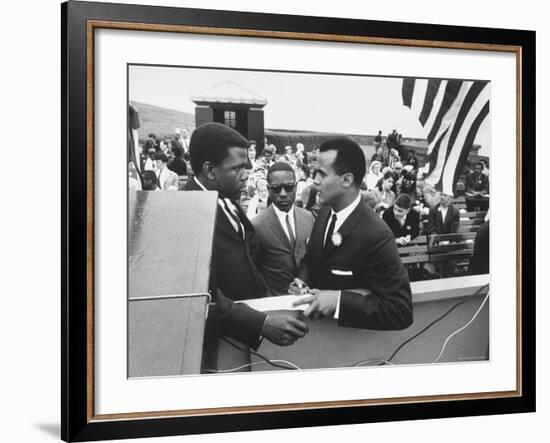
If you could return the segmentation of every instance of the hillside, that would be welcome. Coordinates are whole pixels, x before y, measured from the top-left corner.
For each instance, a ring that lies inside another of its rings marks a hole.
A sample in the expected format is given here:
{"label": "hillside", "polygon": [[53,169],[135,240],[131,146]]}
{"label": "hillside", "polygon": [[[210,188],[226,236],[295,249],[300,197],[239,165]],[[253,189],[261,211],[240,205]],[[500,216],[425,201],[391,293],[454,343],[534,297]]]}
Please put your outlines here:
{"label": "hillside", "polygon": [[146,141],[148,133],[153,133],[160,139],[173,136],[175,128],[186,129],[190,132],[195,129],[195,118],[194,114],[177,111],[144,103],[136,102],[130,102],[138,110],[140,121],[139,136],[140,142]]}

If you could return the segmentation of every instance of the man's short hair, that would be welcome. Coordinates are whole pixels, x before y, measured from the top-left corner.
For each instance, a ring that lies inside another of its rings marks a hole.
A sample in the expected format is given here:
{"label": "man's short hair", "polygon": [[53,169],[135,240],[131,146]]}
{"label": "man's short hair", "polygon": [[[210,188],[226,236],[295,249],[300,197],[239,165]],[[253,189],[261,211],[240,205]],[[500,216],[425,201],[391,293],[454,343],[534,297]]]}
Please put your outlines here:
{"label": "man's short hair", "polygon": [[156,135],[153,133],[151,133],[147,135],[149,136],[147,137],[152,138],[156,138]]}
{"label": "man's short hair", "polygon": [[349,138],[343,137],[337,137],[325,141],[320,146],[320,152],[325,152],[331,150],[335,150],[337,154],[334,162],[333,167],[337,174],[341,176],[346,173],[352,173],[354,177],[354,183],[359,187],[366,173],[366,162],[364,153],[358,144]]}
{"label": "man's short hair", "polygon": [[229,127],[219,123],[210,122],[202,125],[194,131],[190,139],[189,150],[191,166],[194,174],[198,176],[201,173],[204,162],[208,161],[216,166],[220,165],[227,156],[229,148],[233,147],[248,148],[248,140],[235,130]]}
{"label": "man's short hair", "polygon": [[269,181],[269,177],[271,173],[282,171],[291,172],[293,175],[295,180],[295,172],[291,165],[285,162],[280,161],[275,163],[268,169],[267,174],[268,181]]}
{"label": "man's short hair", "polygon": [[407,194],[403,193],[403,194],[398,195],[394,203],[394,205],[406,210],[410,209],[412,205],[412,201],[411,197]]}
{"label": "man's short hair", "polygon": [[167,155],[162,152],[156,153],[155,160],[159,160],[165,163],[169,162],[168,161],[168,159]]}

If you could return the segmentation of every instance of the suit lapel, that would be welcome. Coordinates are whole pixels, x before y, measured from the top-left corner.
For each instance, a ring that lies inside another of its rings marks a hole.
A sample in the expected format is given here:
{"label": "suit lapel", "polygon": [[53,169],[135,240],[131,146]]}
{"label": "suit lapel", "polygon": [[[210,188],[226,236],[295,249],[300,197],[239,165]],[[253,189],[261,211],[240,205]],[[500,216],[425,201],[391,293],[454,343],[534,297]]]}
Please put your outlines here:
{"label": "suit lapel", "polygon": [[[217,202],[216,219],[216,224],[226,231],[232,236],[242,239],[237,232],[232,224],[227,217]],[[194,181],[196,180],[192,179],[185,184],[184,190],[189,191],[205,191]],[[246,222],[247,218],[242,216],[244,213],[238,204],[236,204],[237,209],[240,215],[242,221],[246,231],[248,229],[248,225]]]}
{"label": "suit lapel", "polygon": [[305,221],[301,211],[299,211],[295,208],[292,209],[294,210],[296,242],[300,242],[305,241]]}
{"label": "suit lapel", "polygon": [[[362,216],[362,201],[354,210],[345,221],[341,227],[336,231],[341,235],[342,241],[342,245],[346,239],[351,233],[357,225]],[[322,250],[321,259],[322,259],[329,255],[336,249],[340,246],[334,246],[332,239],[327,239],[327,247]]]}

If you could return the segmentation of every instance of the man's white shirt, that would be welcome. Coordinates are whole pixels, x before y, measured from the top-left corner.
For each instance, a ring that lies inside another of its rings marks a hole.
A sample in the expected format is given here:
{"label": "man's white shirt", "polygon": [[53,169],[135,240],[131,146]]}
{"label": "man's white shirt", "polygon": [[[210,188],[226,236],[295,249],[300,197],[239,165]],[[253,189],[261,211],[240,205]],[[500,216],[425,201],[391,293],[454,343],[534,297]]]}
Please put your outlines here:
{"label": "man's white shirt", "polygon": [[[239,231],[239,227],[233,216],[229,214],[224,203],[225,202],[229,208],[233,211],[233,215],[239,218],[237,209],[232,202],[228,199],[222,199],[218,197],[218,204],[221,209],[237,233]],[[194,176],[193,178],[199,187],[207,192],[207,188]],[[241,228],[244,236],[244,227],[241,222]]]}
{"label": "man's white shirt", "polygon": [[272,204],[276,215],[288,239],[292,244],[291,238],[288,231],[286,223],[286,218],[288,214],[289,218],[289,221],[294,239],[296,239],[296,232],[295,221],[294,206],[292,206],[288,213],[280,210],[275,204]]}
{"label": "man's white shirt", "polygon": [[[331,239],[326,239],[326,237],[330,223],[330,220],[335,213],[336,215],[336,220],[334,230],[333,232],[336,233],[351,214],[357,207],[360,204],[362,197],[361,193],[359,192],[355,200],[349,205],[341,210],[337,212],[332,210],[329,218],[329,222],[325,230],[324,237],[325,241],[324,244],[333,240]],[[336,319],[340,318],[339,317],[341,291],[339,291],[334,317]]]}

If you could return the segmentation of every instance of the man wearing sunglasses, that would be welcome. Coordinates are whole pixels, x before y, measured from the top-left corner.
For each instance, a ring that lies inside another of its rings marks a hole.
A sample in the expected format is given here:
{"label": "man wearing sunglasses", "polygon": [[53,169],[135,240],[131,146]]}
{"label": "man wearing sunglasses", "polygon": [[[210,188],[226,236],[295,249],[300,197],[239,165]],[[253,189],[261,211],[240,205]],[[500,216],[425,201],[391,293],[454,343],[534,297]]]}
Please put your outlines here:
{"label": "man wearing sunglasses", "polygon": [[252,223],[258,235],[263,251],[259,265],[259,269],[269,287],[279,295],[288,294],[289,283],[298,275],[298,266],[305,253],[306,247],[306,240],[310,235],[314,222],[314,218],[310,211],[294,206],[296,194],[296,177],[293,169],[287,162],[276,162],[267,171],[268,191],[272,204],[252,219]]}
{"label": "man wearing sunglasses", "polygon": [[303,293],[303,286],[307,285],[309,295],[297,300],[295,306],[307,304],[304,315],[313,318],[327,316],[336,318],[339,326],[379,330],[391,330],[404,329],[412,323],[412,309],[411,290],[407,273],[399,257],[393,234],[386,224],[361,198],[360,187],[366,170],[365,157],[361,147],[349,138],[341,137],[328,140],[321,145],[317,171],[314,182],[319,191],[320,201],[323,206],[315,222],[300,271],[300,279],[296,279],[291,286],[291,292],[297,294]]}
{"label": "man wearing sunglasses", "polygon": [[247,151],[248,141],[236,131],[220,123],[205,123],[195,130],[191,136],[189,152],[194,176],[185,186],[185,191],[205,191],[210,190],[218,192],[218,211],[215,226],[210,281],[212,296],[216,303],[210,311],[208,320],[209,333],[207,338],[214,347],[218,336],[230,336],[256,350],[263,337],[278,345],[290,345],[307,332],[306,324],[288,314],[267,314],[255,310],[242,303],[233,302],[272,295],[256,265],[259,257],[260,247],[254,228],[238,202],[240,196],[246,185],[248,177],[247,167],[248,161]]}

